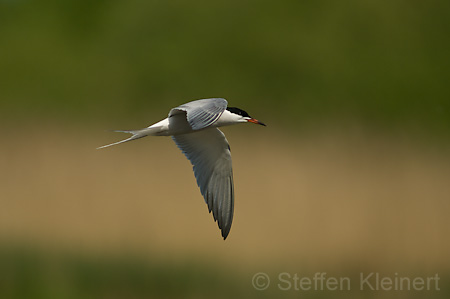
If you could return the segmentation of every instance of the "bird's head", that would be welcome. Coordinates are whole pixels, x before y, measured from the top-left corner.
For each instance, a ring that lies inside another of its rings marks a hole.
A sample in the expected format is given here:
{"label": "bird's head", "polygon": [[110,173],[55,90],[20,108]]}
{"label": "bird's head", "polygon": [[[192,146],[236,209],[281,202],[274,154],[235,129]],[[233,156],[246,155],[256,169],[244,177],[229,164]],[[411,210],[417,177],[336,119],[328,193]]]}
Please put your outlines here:
{"label": "bird's head", "polygon": [[266,126],[265,124],[252,117],[245,111],[241,109],[234,107],[227,107],[226,110],[228,110],[232,115],[234,119],[234,121],[239,122],[248,122],[261,125]]}

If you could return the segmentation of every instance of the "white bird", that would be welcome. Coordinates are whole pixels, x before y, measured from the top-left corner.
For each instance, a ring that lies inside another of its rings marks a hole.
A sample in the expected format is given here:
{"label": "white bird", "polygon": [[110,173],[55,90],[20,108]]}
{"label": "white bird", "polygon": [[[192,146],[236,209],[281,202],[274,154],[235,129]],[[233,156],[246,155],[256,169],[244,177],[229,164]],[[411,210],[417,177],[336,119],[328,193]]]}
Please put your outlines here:
{"label": "white bird", "polygon": [[230,148],[226,136],[216,127],[248,122],[265,126],[263,123],[249,116],[247,112],[235,107],[227,107],[228,103],[225,99],[219,98],[194,100],[170,110],[168,117],[146,128],[136,130],[118,131],[132,134],[131,138],[97,148],[99,149],[130,141],[147,136],[171,136],[175,143],[190,161],[199,187],[210,212],[212,211],[214,219],[218,224],[224,240],[227,238],[232,224],[234,208],[234,191],[232,167]]}

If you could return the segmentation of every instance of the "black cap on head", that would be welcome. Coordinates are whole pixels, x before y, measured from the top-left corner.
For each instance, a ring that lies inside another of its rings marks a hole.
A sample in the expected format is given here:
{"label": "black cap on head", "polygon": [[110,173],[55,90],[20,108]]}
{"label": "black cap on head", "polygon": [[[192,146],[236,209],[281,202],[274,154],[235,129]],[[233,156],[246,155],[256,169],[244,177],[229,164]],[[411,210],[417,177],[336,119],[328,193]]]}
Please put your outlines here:
{"label": "black cap on head", "polygon": [[248,113],[245,111],[241,109],[234,107],[227,107],[226,110],[230,111],[232,113],[240,115],[244,117],[250,117]]}

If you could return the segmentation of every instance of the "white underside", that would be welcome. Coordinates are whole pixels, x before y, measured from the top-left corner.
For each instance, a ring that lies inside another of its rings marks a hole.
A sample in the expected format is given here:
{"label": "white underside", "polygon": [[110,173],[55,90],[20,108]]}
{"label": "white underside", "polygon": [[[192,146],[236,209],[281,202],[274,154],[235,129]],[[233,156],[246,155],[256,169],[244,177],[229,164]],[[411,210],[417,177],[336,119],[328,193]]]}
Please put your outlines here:
{"label": "white underside", "polygon": [[[148,127],[149,131],[148,130],[148,135],[159,136],[170,136],[191,133],[195,132],[197,130],[193,130],[187,121],[184,113],[183,113],[173,115],[168,118],[162,120]],[[225,110],[217,120],[209,127],[219,127],[231,125],[246,121],[241,117],[226,110]]]}

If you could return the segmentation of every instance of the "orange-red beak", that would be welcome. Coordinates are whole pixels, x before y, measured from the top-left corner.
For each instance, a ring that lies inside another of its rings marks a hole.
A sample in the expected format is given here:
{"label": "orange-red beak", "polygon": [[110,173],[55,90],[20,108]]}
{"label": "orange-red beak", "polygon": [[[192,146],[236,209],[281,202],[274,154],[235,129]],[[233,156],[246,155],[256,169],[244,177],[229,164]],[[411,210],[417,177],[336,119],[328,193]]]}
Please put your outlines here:
{"label": "orange-red beak", "polygon": [[248,120],[247,121],[252,123],[257,124],[264,126],[266,126],[265,124],[253,118],[251,118]]}

